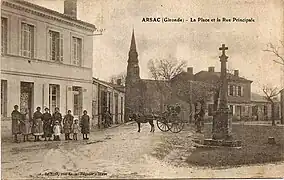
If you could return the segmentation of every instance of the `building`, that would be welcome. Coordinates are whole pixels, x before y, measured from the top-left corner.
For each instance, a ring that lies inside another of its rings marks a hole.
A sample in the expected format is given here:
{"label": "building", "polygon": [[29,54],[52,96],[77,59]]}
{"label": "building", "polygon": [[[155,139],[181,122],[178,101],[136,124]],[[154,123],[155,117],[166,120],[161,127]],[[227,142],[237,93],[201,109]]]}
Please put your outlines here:
{"label": "building", "polygon": [[93,115],[92,113],[93,118],[92,122],[92,126],[96,126],[100,127],[100,125],[102,121],[103,115],[105,109],[109,109],[108,110],[112,116],[113,122],[115,124],[123,123],[124,121],[125,91],[125,87],[121,85],[121,81],[122,80],[118,79],[116,84],[110,83],[94,78],[93,79],[93,102],[92,109]]}
{"label": "building", "polygon": [[[125,120],[127,120],[129,113],[133,112],[148,113],[158,113],[162,112],[166,109],[166,105],[171,104],[180,104],[182,111],[180,115],[183,120],[187,121],[191,121],[194,111],[193,104],[198,100],[204,98],[205,94],[207,94],[207,91],[202,91],[202,93],[197,93],[202,89],[207,89],[210,91],[212,85],[208,83],[202,82],[194,81],[194,77],[192,73],[193,68],[188,68],[188,72],[183,72],[174,78],[169,81],[161,80],[140,79],[138,55],[135,41],[134,31],[133,30],[129,54],[127,70],[126,83],[126,107]],[[212,94],[206,97],[206,102],[212,102]]]}
{"label": "building", "polygon": [[[255,93],[251,93],[252,112],[252,116],[253,120],[262,121],[272,120],[272,106],[271,104],[265,97]],[[279,100],[276,97],[274,100],[274,116],[275,120],[279,120],[281,115],[280,104]]]}
{"label": "building", "polygon": [[284,124],[284,88],[281,92],[281,123]]}
{"label": "building", "polygon": [[[239,72],[238,70],[234,70],[234,74],[230,73],[227,73],[228,87],[228,104],[233,113],[233,117],[234,116],[239,119],[242,117],[246,117],[251,115],[252,108],[251,107],[251,85],[252,81],[239,76]],[[200,81],[213,84],[219,84],[219,81],[221,73],[220,72],[216,72],[214,71],[214,67],[210,67],[209,66],[208,71],[201,71],[195,74],[194,76],[196,81]]]}
{"label": "building", "polygon": [[55,107],[59,107],[62,114],[65,114],[70,109],[76,118],[81,115],[83,110],[87,110],[89,114],[92,114],[92,76],[93,54],[93,39],[92,35],[96,28],[95,25],[77,19],[77,9],[76,0],[64,0],[64,13],[60,13],[22,0],[3,0],[1,8],[1,57],[2,61],[1,72],[1,117],[8,122],[7,127],[9,127],[11,113],[14,105],[19,105],[21,111],[28,110],[31,119],[36,107],[49,107],[52,113]]}

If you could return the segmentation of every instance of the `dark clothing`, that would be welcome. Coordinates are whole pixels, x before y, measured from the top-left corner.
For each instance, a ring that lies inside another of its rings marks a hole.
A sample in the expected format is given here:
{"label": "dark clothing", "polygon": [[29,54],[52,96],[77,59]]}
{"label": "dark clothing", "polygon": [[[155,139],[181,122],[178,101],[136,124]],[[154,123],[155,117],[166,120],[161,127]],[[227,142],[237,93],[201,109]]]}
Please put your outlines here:
{"label": "dark clothing", "polygon": [[52,137],[52,130],[53,132],[52,125],[52,118],[51,114],[46,112],[46,114],[45,112],[42,116],[43,124],[44,137]]}
{"label": "dark clothing", "polygon": [[20,134],[20,122],[22,119],[22,115],[19,111],[13,110],[11,114],[12,120],[12,134]]}
{"label": "dark clothing", "polygon": [[59,121],[60,126],[62,121],[62,117],[61,113],[58,112],[54,112],[52,116],[52,125],[54,125],[56,121]]}
{"label": "dark clothing", "polygon": [[83,115],[81,118],[81,133],[84,134],[89,134],[90,132],[90,119],[88,115]]}
{"label": "dark clothing", "polygon": [[70,134],[72,130],[72,126],[74,117],[70,114],[68,114],[64,117],[63,121],[63,125],[64,133],[66,134]]}
{"label": "dark clothing", "polygon": [[178,115],[181,111],[181,107],[180,106],[176,106],[175,110]]}
{"label": "dark clothing", "polygon": [[42,113],[38,111],[36,111],[33,116],[33,124],[32,133],[37,136],[39,135],[43,135],[43,126],[42,117]]}

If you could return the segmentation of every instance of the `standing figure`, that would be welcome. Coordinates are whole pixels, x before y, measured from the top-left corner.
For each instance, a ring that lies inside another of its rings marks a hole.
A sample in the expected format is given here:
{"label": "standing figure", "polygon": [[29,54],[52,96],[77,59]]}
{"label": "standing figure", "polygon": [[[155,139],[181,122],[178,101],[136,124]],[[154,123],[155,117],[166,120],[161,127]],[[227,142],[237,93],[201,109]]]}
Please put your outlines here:
{"label": "standing figure", "polygon": [[41,109],[42,108],[38,107],[37,106],[36,111],[33,116],[33,133],[35,137],[35,141],[40,141],[39,137],[43,135],[43,129],[42,114],[40,111]]}
{"label": "standing figure", "polygon": [[60,141],[61,129],[61,127],[58,120],[56,121],[55,122],[53,127],[54,137],[54,141]]}
{"label": "standing figure", "polygon": [[12,133],[14,136],[14,142],[19,142],[17,138],[17,135],[20,134],[20,120],[21,122],[22,115],[18,110],[18,105],[16,105],[15,104],[14,109],[11,114],[12,120]]}
{"label": "standing figure", "polygon": [[83,112],[83,116],[81,118],[81,132],[83,135],[83,140],[88,140],[89,138],[87,136],[88,133],[89,135],[90,131],[90,119],[88,115],[87,116],[87,112],[85,109]]}
{"label": "standing figure", "polygon": [[201,104],[199,108],[198,107],[196,104],[196,111],[195,116],[194,116],[197,129],[196,131],[197,133],[201,133],[201,129],[203,125],[203,118],[205,114],[205,112]]}
{"label": "standing figure", "polygon": [[61,125],[62,120],[62,116],[60,112],[59,113],[59,108],[57,107],[56,106],[55,111],[52,116],[52,125],[54,126],[56,121],[58,121],[59,126],[60,125],[62,131],[62,123]]}
{"label": "standing figure", "polygon": [[25,109],[25,111],[22,115],[22,126],[21,131],[24,137],[23,141],[26,142],[24,141],[28,141],[28,135],[32,134],[31,133],[31,125],[32,123],[29,117],[29,113],[28,109]]}
{"label": "standing figure", "polygon": [[63,127],[65,135],[65,140],[71,140],[70,135],[72,128],[73,120],[74,118],[71,114],[71,110],[68,110],[67,115],[66,114],[63,120]]}
{"label": "standing figure", "polygon": [[73,125],[72,125],[73,139],[73,140],[77,140],[77,136],[80,131],[80,127],[78,121],[78,119],[75,119],[75,121]]}
{"label": "standing figure", "polygon": [[48,137],[48,141],[51,141],[52,133],[52,117],[50,113],[49,114],[49,109],[47,108],[45,108],[45,112],[42,117],[43,123],[43,128],[45,141],[46,141]]}

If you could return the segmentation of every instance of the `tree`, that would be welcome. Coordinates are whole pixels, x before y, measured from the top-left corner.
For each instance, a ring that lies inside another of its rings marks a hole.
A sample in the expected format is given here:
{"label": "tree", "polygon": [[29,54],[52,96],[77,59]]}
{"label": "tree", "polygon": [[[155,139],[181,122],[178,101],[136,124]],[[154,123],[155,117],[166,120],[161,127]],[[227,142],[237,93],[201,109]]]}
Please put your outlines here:
{"label": "tree", "polygon": [[[267,48],[263,51],[271,53],[275,56],[276,59],[273,59],[274,62],[282,66],[283,66],[283,72],[284,70],[284,56],[283,52],[284,48],[284,41],[280,41],[281,46],[276,46],[271,43],[267,44]],[[284,98],[281,98],[281,110],[283,111],[284,107],[283,109],[284,103]],[[280,113],[282,114],[281,120],[281,124],[284,124],[284,112]],[[281,54],[280,49],[282,49],[282,53]],[[284,90],[281,92],[284,93]]]}
{"label": "tree", "polygon": [[282,47],[280,47],[276,46],[271,43],[267,44],[267,48],[263,51],[268,52],[269,52],[273,54],[276,58],[277,59],[273,59],[274,62],[283,66],[284,66],[284,54],[280,52],[280,49],[284,49],[284,41],[280,41]]}
{"label": "tree", "polygon": [[262,89],[265,95],[265,98],[270,102],[271,106],[271,114],[272,122],[272,126],[273,126],[277,125],[275,123],[275,115],[274,117],[275,111],[275,99],[277,99],[277,97],[280,93],[282,91],[277,88],[278,87],[273,87],[267,85],[263,86],[263,89]]}
{"label": "tree", "polygon": [[114,84],[118,82],[116,81],[119,79],[121,79],[121,85],[125,85],[126,77],[126,72],[122,72],[116,75],[113,75],[111,76],[109,81]]}
{"label": "tree", "polygon": [[151,76],[155,81],[157,83],[155,83],[160,95],[160,108],[161,112],[163,109],[163,105],[165,101],[165,99],[169,99],[168,95],[172,96],[172,91],[170,83],[170,80],[175,77],[182,72],[183,72],[186,66],[186,62],[184,61],[179,61],[175,59],[171,58],[169,59],[163,59],[157,60],[159,59],[153,60],[153,59],[148,62],[148,68]]}

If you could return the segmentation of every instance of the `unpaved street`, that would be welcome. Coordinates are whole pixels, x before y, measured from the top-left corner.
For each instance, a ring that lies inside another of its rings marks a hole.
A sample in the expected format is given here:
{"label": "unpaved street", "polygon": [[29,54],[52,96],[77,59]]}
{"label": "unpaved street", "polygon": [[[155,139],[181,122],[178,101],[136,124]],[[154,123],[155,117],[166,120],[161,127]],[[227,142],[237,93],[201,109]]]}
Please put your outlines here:
{"label": "unpaved street", "polygon": [[[136,123],[129,125],[124,125],[103,131],[98,131],[91,134],[90,140],[86,141],[80,140],[76,141],[46,142],[29,142],[16,144],[8,142],[2,143],[2,178],[36,177],[37,174],[43,173],[57,172],[61,173],[72,172],[68,177],[76,177],[76,173],[84,172],[91,174],[85,176],[92,178],[98,177],[109,178],[132,178],[136,177],[141,178],[158,178],[169,177],[173,178],[182,177],[238,177],[283,177],[284,164],[282,163],[260,166],[253,166],[218,170],[214,169],[191,167],[177,167],[170,164],[171,162],[167,160],[163,161],[157,159],[153,156],[154,150],[161,141],[161,136],[173,135],[174,134],[160,132],[157,128],[154,134],[149,132],[150,128],[149,124],[143,124],[141,133],[136,133]],[[89,172],[102,172],[107,174],[96,176]],[[189,131],[184,131],[180,133],[185,133],[189,135],[194,135]]]}

